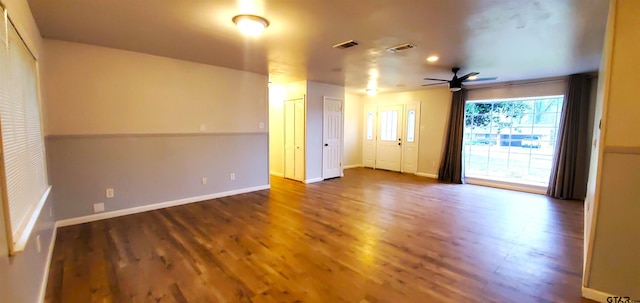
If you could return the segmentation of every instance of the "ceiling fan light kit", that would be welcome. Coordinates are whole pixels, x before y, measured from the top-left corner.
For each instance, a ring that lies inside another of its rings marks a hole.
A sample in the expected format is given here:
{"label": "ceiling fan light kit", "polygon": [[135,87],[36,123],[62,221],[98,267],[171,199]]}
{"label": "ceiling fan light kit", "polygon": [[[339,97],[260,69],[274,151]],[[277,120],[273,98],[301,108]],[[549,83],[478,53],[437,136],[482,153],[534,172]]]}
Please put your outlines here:
{"label": "ceiling fan light kit", "polygon": [[462,83],[464,82],[487,81],[492,80],[496,80],[498,77],[482,78],[478,78],[479,72],[471,72],[463,76],[459,77],[457,76],[457,72],[461,69],[458,67],[454,67],[451,71],[455,74],[451,80],[447,80],[434,78],[424,78],[424,80],[434,81],[438,81],[441,83],[426,84],[421,86],[431,86],[444,84],[446,81],[449,85],[449,90],[453,92],[460,91],[462,88]]}

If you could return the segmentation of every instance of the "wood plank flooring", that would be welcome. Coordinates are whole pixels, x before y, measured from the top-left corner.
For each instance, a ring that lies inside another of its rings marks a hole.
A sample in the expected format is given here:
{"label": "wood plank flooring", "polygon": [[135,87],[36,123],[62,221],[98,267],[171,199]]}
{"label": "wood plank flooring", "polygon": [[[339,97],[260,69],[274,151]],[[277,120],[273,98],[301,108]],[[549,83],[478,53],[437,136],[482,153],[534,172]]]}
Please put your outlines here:
{"label": "wood plank flooring", "polygon": [[469,185],[440,184],[431,179],[371,169],[351,169],[345,171],[345,177],[308,185],[275,177],[271,179],[272,189],[84,224],[59,229],[47,287],[46,302],[324,302],[590,302],[580,297],[583,244],[583,207],[580,201],[560,201],[543,196]]}

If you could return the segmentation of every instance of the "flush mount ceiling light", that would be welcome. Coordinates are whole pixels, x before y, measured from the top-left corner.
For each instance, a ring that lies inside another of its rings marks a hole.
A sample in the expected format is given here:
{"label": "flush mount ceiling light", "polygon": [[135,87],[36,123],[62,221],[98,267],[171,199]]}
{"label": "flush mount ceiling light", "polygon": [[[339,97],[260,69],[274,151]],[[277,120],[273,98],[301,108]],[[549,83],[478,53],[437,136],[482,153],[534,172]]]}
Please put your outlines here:
{"label": "flush mount ceiling light", "polygon": [[434,62],[438,61],[439,57],[434,55],[430,56],[427,59],[428,62]]}
{"label": "flush mount ceiling light", "polygon": [[260,34],[265,28],[269,26],[269,21],[262,17],[254,15],[238,15],[234,17],[233,16],[232,20],[244,34],[251,36],[256,36]]}

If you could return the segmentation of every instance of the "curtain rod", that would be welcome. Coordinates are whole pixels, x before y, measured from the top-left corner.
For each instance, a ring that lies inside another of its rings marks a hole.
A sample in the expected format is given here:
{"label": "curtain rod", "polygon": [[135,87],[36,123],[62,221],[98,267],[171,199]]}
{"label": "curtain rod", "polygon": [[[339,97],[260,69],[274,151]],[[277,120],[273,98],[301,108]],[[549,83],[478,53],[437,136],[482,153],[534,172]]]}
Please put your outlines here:
{"label": "curtain rod", "polygon": [[[466,87],[468,91],[506,87],[522,86],[549,83],[559,82],[566,81],[569,76],[560,76],[562,77],[546,78],[529,80],[511,81],[498,83],[488,84],[483,84],[467,86]],[[588,79],[593,79],[598,78],[598,71],[594,72],[585,73]]]}
{"label": "curtain rod", "polygon": [[[8,15],[8,12],[5,4],[1,1],[0,2],[0,9],[2,9],[2,11],[7,12],[7,17],[8,21],[11,25],[18,36],[19,38],[25,46],[27,50],[33,59],[37,61],[37,58],[22,35],[20,33],[14,22],[11,17],[11,16]],[[9,38],[7,35],[6,39],[9,40]],[[8,25],[4,25],[7,26],[8,28]]]}
{"label": "curtain rod", "polygon": [[477,90],[497,88],[507,87],[522,86],[539,84],[546,83],[552,83],[565,81],[567,77],[563,77],[559,78],[539,80],[535,80],[527,81],[528,80],[520,81],[513,81],[498,83],[482,85],[478,85],[477,87],[471,86],[466,86],[468,91]]}

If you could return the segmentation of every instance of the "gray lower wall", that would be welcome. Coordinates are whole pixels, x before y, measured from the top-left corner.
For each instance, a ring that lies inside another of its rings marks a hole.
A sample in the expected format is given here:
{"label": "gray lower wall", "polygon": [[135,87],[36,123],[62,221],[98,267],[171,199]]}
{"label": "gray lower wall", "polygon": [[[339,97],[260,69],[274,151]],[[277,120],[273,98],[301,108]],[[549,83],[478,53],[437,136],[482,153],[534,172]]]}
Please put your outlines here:
{"label": "gray lower wall", "polygon": [[[47,267],[47,261],[54,231],[55,219],[55,215],[50,210],[53,204],[52,198],[50,196],[43,207],[36,224],[24,251],[20,252],[14,256],[9,257],[7,243],[5,236],[5,227],[4,222],[0,222],[0,303],[33,303],[38,302],[41,286],[43,282],[45,271]],[[41,251],[38,252],[36,246],[36,238],[40,235],[41,245]],[[0,214],[0,221],[5,217]],[[0,207],[0,213],[2,212],[2,207]]]}
{"label": "gray lower wall", "polygon": [[[233,134],[176,134],[132,135],[54,136],[46,137],[49,178],[49,182],[53,187],[52,194],[55,200],[55,210],[58,220],[80,217],[94,214],[93,203],[105,202],[105,212],[125,209],[181,199],[265,185],[269,184],[268,155],[268,133],[235,133]],[[105,188],[114,188],[116,197],[108,199],[105,196]],[[201,185],[201,177],[207,177],[207,185]],[[230,173],[235,173],[236,177],[234,181],[230,180]]]}
{"label": "gray lower wall", "polygon": [[620,296],[628,296],[636,300],[640,299],[640,260],[638,256],[640,251],[640,188],[639,184],[640,176],[640,147],[630,148],[615,148],[605,147],[602,169],[599,206],[588,287],[593,289]]}

